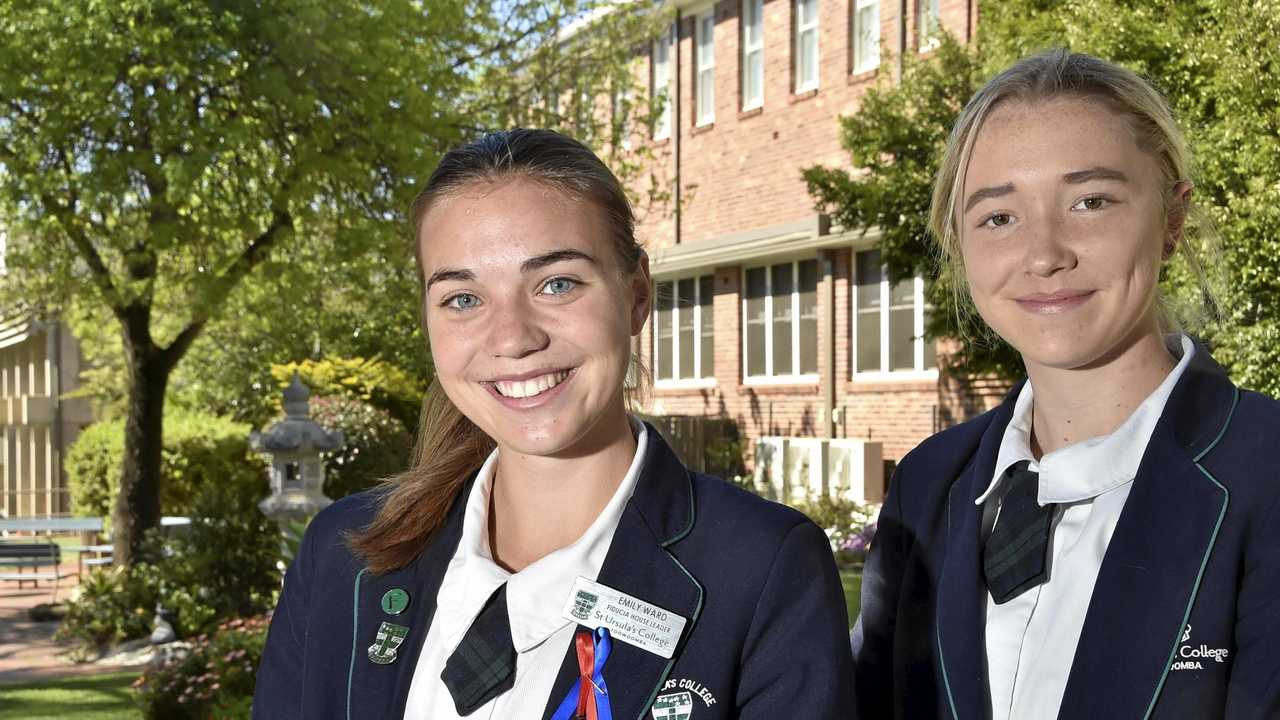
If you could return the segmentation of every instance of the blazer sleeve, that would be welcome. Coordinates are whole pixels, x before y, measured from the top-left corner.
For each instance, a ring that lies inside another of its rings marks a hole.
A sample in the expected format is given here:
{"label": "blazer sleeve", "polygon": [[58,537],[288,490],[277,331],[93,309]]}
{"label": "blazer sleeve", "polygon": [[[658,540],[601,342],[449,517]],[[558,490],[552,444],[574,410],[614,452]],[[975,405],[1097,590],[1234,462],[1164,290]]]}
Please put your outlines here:
{"label": "blazer sleeve", "polygon": [[878,518],[876,532],[864,566],[861,594],[861,610],[851,637],[854,669],[855,717],[870,719],[895,717],[894,658],[895,631],[900,594],[908,549],[903,525],[901,465],[892,482]]}
{"label": "blazer sleeve", "polygon": [[286,572],[282,593],[272,616],[267,637],[257,673],[252,709],[253,720],[288,720],[302,717],[303,679],[308,622],[308,605],[314,573],[314,521],[305,534],[296,556]]}
{"label": "blazer sleeve", "polygon": [[1236,601],[1236,624],[1234,634],[1237,655],[1233,661],[1227,696],[1226,718],[1280,718],[1280,629],[1280,500],[1254,529],[1245,556],[1244,572]]}
{"label": "blazer sleeve", "polygon": [[775,720],[782,717],[841,718],[849,716],[852,700],[852,661],[847,640],[848,621],[844,595],[827,537],[817,526],[806,520],[792,527],[784,537],[762,589],[743,648],[742,667],[736,697],[740,720]]}

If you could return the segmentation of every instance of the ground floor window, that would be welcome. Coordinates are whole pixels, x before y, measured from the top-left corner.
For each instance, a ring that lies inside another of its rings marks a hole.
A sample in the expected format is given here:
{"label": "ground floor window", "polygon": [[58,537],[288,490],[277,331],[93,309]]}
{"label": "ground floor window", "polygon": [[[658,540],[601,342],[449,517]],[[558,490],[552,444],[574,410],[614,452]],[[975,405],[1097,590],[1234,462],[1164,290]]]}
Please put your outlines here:
{"label": "ground floor window", "polygon": [[935,342],[923,339],[925,323],[932,309],[925,304],[922,279],[918,277],[890,284],[882,266],[879,250],[857,251],[854,260],[855,290],[853,294],[854,340],[853,362],[855,374],[932,370],[936,368]]}
{"label": "ground floor window", "polygon": [[687,380],[708,379],[714,377],[714,338],[713,275],[655,282],[654,339],[654,373],[657,380]]}
{"label": "ground floor window", "polygon": [[797,378],[817,374],[818,338],[817,288],[819,276],[818,263],[815,258],[797,261],[747,268],[744,273],[744,337],[745,375],[749,378]]}

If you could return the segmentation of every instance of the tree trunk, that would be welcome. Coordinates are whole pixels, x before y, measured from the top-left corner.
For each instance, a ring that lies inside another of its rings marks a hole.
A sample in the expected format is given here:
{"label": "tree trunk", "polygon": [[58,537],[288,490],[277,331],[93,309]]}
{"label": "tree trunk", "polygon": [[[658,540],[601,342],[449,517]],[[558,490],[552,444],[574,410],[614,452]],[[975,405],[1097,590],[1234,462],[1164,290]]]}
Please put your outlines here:
{"label": "tree trunk", "polygon": [[125,427],[123,464],[113,521],[114,562],[118,565],[129,565],[136,561],[146,531],[159,526],[161,514],[160,499],[164,403],[167,384],[172,366],[150,341],[149,328],[145,338],[137,337],[138,323],[125,321],[124,340],[130,380],[128,414]]}

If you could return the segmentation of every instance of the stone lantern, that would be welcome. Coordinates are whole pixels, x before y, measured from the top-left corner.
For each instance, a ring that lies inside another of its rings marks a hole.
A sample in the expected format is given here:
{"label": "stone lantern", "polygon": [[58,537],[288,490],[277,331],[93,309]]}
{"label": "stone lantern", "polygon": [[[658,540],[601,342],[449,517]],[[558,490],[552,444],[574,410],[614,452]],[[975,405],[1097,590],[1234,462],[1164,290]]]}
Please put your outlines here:
{"label": "stone lantern", "polygon": [[332,502],[322,491],[324,471],[319,454],[341,448],[345,442],[341,431],[328,431],[311,418],[309,407],[310,393],[295,371],[291,384],[283,391],[285,418],[261,433],[250,433],[250,446],[254,451],[271,456],[269,473],[271,494],[259,503],[259,507],[266,516],[281,522],[292,520],[304,521]]}

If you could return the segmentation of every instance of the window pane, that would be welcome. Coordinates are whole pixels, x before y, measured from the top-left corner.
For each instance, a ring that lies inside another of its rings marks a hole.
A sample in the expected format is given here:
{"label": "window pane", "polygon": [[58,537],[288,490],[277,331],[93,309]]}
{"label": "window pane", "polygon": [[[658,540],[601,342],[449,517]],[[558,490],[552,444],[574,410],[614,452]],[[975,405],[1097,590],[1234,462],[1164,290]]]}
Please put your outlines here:
{"label": "window pane", "polygon": [[763,75],[763,52],[757,49],[748,56],[746,79],[746,87],[744,93],[744,104],[749,105],[759,104],[762,99]]}
{"label": "window pane", "polygon": [[891,286],[890,291],[890,301],[891,308],[898,308],[904,306],[910,306],[914,304],[914,282],[911,278],[899,282]]}
{"label": "window pane", "polygon": [[765,336],[767,320],[765,316],[765,298],[767,294],[767,268],[751,268],[746,273],[746,294],[747,374],[755,376],[764,375],[766,371],[765,354]]}
{"label": "window pane", "polygon": [[878,64],[879,54],[879,2],[875,2],[859,9],[856,18],[857,31],[856,38],[857,51],[855,60],[857,68],[862,69],[870,68]]}
{"label": "window pane", "polygon": [[808,88],[817,84],[817,35],[816,30],[809,30],[801,33],[799,46],[800,58],[800,71],[799,86]]}
{"label": "window pane", "polygon": [[881,356],[880,311],[877,309],[869,311],[861,311],[857,313],[856,343],[857,347],[856,362],[856,372],[877,372],[881,370]]}
{"label": "window pane", "polygon": [[877,250],[860,252],[856,256],[856,282],[857,288],[856,297],[857,309],[862,310],[880,307],[880,295],[881,271],[880,254]]}
{"label": "window pane", "polygon": [[793,315],[792,301],[793,281],[793,264],[773,265],[770,269],[771,281],[771,294],[773,298],[772,349],[773,375],[788,375],[793,373],[792,353],[793,349],[792,327]]}
{"label": "window pane", "polygon": [[678,345],[677,349],[678,361],[678,377],[685,379],[693,377],[694,373],[694,346],[695,341],[694,324],[694,308],[696,304],[695,285],[695,280],[691,278],[679,280],[677,290],[677,305]]}
{"label": "window pane", "polygon": [[806,26],[812,23],[816,20],[817,8],[817,0],[802,0],[798,3],[799,9],[798,17],[799,22],[802,27]]}
{"label": "window pane", "polygon": [[911,370],[915,369],[914,356],[915,335],[914,330],[914,307],[892,309],[889,314],[890,326],[890,370],[896,371],[903,370]]}
{"label": "window pane", "polygon": [[745,43],[749,47],[757,47],[762,39],[762,14],[763,0],[746,0],[744,10]]}
{"label": "window pane", "polygon": [[701,349],[700,366],[699,376],[705,378],[714,377],[714,307],[713,276],[708,275],[699,278],[700,336]]}
{"label": "window pane", "polygon": [[703,70],[698,73],[697,87],[698,93],[698,118],[700,122],[706,121],[713,117],[714,113],[713,76],[713,70]]}
{"label": "window pane", "polygon": [[673,305],[673,284],[669,282],[657,283],[656,290],[654,328],[656,340],[656,349],[654,361],[656,379],[669,379],[673,377],[674,360],[673,355],[674,349],[672,337]]}
{"label": "window pane", "polygon": [[[923,339],[923,365],[924,369],[935,369],[937,365],[936,341],[931,339]],[[932,310],[926,306],[924,314],[925,327],[928,327],[932,314]]]}
{"label": "window pane", "polygon": [[818,268],[817,259],[799,262],[799,343],[800,373],[817,373],[818,341],[817,335],[818,321],[818,302],[817,289],[819,277]]}

